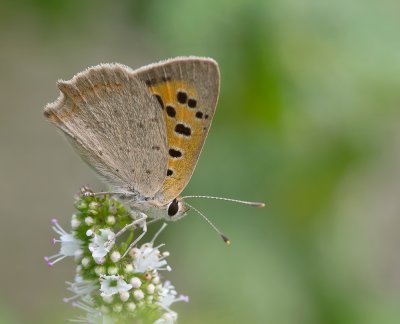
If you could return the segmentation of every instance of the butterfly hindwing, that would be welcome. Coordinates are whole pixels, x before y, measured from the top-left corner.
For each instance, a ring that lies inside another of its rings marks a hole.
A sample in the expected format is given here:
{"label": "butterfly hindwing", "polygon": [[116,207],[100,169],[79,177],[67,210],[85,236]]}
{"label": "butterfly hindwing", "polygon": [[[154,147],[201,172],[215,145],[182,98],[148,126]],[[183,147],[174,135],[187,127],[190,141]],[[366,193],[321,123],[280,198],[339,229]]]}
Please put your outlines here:
{"label": "butterfly hindwing", "polygon": [[156,99],[152,96],[144,82],[138,79],[130,68],[119,64],[105,64],[90,68],[83,72],[78,74],[69,81],[60,81],[58,85],[61,91],[60,97],[53,103],[47,105],[45,109],[45,116],[62,130],[74,145],[81,157],[112,185],[120,190],[133,190],[147,197],[152,197],[160,188],[166,176],[168,157],[166,134],[166,126],[163,113]]}
{"label": "butterfly hindwing", "polygon": [[165,179],[156,197],[161,204],[165,204],[176,198],[188,183],[194,170],[210,127],[215,110],[219,92],[219,70],[216,62],[211,59],[192,57],[185,57],[165,61],[147,66],[136,71],[138,77],[146,83],[150,91],[157,100],[164,113],[166,123],[168,166]]}

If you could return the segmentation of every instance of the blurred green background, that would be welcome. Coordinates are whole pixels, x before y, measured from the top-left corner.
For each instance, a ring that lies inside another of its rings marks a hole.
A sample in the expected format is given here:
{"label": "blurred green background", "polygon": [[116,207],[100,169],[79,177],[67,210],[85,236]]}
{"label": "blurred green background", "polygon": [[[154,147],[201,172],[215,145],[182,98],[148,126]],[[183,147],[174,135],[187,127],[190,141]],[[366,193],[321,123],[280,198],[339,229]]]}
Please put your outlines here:
{"label": "blurred green background", "polygon": [[67,294],[64,281],[74,278],[73,261],[64,261],[49,270],[41,257],[57,252],[51,245],[50,219],[56,216],[67,229],[73,209],[72,197],[82,184],[90,183],[97,191],[106,188],[42,115],[42,106],[58,97],[57,78],[67,79],[89,66],[104,62],[121,62],[134,68],[163,59],[180,55],[210,56],[218,61],[221,69],[221,95],[216,115],[203,153],[185,194],[204,194],[265,201],[268,206],[262,210],[220,202],[197,200],[192,202],[232,239],[232,245],[227,247],[201,218],[193,214],[169,226],[161,237],[171,253],[170,263],[174,271],[167,275],[181,293],[190,295],[190,303],[174,305],[182,323],[400,323],[400,127],[400,2],[390,0],[375,1],[217,0],[69,1],[33,0],[0,0],[0,212],[1,216],[0,323],[62,323],[80,313],[61,301]]}

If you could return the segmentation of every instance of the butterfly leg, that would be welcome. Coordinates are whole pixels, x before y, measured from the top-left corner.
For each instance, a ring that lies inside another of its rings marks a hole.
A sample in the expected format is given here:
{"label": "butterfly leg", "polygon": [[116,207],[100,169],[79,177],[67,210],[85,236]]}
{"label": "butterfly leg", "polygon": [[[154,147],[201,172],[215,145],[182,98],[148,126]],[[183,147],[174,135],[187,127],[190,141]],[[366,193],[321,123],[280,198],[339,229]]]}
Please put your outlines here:
{"label": "butterfly leg", "polygon": [[[143,229],[144,229],[145,228],[147,215],[146,215],[142,213],[139,214],[140,218],[136,219],[132,222],[126,225],[115,234],[114,237],[105,243],[105,247],[108,247],[115,243],[116,239],[127,231],[127,230],[136,226],[143,222],[144,222]],[[143,233],[137,238],[141,238],[145,232],[143,231]],[[139,240],[137,239],[134,241],[136,242]],[[125,252],[124,256],[126,254]],[[146,229],[147,231],[147,226]]]}
{"label": "butterfly leg", "polygon": [[151,224],[160,220],[161,219],[153,219],[149,221],[146,221],[147,217],[148,216],[142,213],[140,213],[144,216],[139,219],[138,219],[131,223],[126,225],[126,226],[116,233],[114,237],[106,243],[106,246],[110,246],[111,244],[115,242],[116,238],[118,237],[128,230],[128,229],[137,225],[141,222],[143,221],[143,231],[139,237],[132,243],[130,245],[126,252],[124,253],[124,257],[128,251],[144,236],[147,231],[147,225]]}
{"label": "butterfly leg", "polygon": [[147,217],[148,216],[141,212],[139,213],[141,217],[141,218],[136,220],[137,224],[140,222],[143,222],[142,229],[143,229],[141,234],[132,242],[124,253],[122,257],[122,258],[126,256],[129,251],[137,244],[146,233],[147,231],[147,223],[146,221]]}
{"label": "butterfly leg", "polygon": [[84,197],[92,197],[106,195],[122,195],[126,196],[127,194],[128,193],[122,192],[110,192],[106,191],[102,192],[93,192],[89,187],[85,186],[81,188],[81,195]]}

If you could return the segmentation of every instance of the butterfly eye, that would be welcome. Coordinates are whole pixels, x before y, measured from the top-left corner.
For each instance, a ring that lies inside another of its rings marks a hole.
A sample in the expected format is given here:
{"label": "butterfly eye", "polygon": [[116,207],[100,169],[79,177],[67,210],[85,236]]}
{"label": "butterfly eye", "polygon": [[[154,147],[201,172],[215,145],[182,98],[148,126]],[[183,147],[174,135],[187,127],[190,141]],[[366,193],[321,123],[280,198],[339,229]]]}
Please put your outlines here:
{"label": "butterfly eye", "polygon": [[170,204],[168,208],[168,214],[170,217],[174,216],[178,213],[179,209],[178,199],[177,201],[176,197]]}

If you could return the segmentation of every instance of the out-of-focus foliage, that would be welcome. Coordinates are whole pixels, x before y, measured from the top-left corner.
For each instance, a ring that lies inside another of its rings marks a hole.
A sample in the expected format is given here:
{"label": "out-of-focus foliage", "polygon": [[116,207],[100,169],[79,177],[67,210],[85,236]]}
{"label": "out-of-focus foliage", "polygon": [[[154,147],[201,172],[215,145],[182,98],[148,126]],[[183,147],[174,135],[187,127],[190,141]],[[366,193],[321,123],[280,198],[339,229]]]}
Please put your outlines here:
{"label": "out-of-focus foliage", "polygon": [[214,232],[195,214],[169,226],[162,238],[167,242],[172,255],[170,260],[177,289],[191,297],[191,304],[178,306],[181,323],[396,323],[400,321],[400,234],[400,149],[400,55],[400,4],[395,1],[264,1],[228,0],[210,1],[97,1],[3,0],[0,6],[1,66],[0,147],[0,205],[3,230],[0,252],[8,264],[0,268],[0,299],[4,309],[20,322],[55,323],[73,315],[61,301],[64,290],[63,282],[73,274],[72,263],[59,264],[57,271],[47,270],[40,258],[50,250],[47,222],[56,214],[67,222],[72,211],[70,204],[73,193],[86,182],[105,188],[41,116],[41,106],[57,97],[55,82],[58,78],[67,79],[80,70],[100,62],[117,61],[135,68],[164,58],[190,54],[214,57],[219,63],[221,71],[221,93],[217,113],[202,155],[186,193],[217,195],[266,201],[267,208],[260,210],[211,201],[191,201],[206,214],[234,241],[229,248],[221,244]]}

